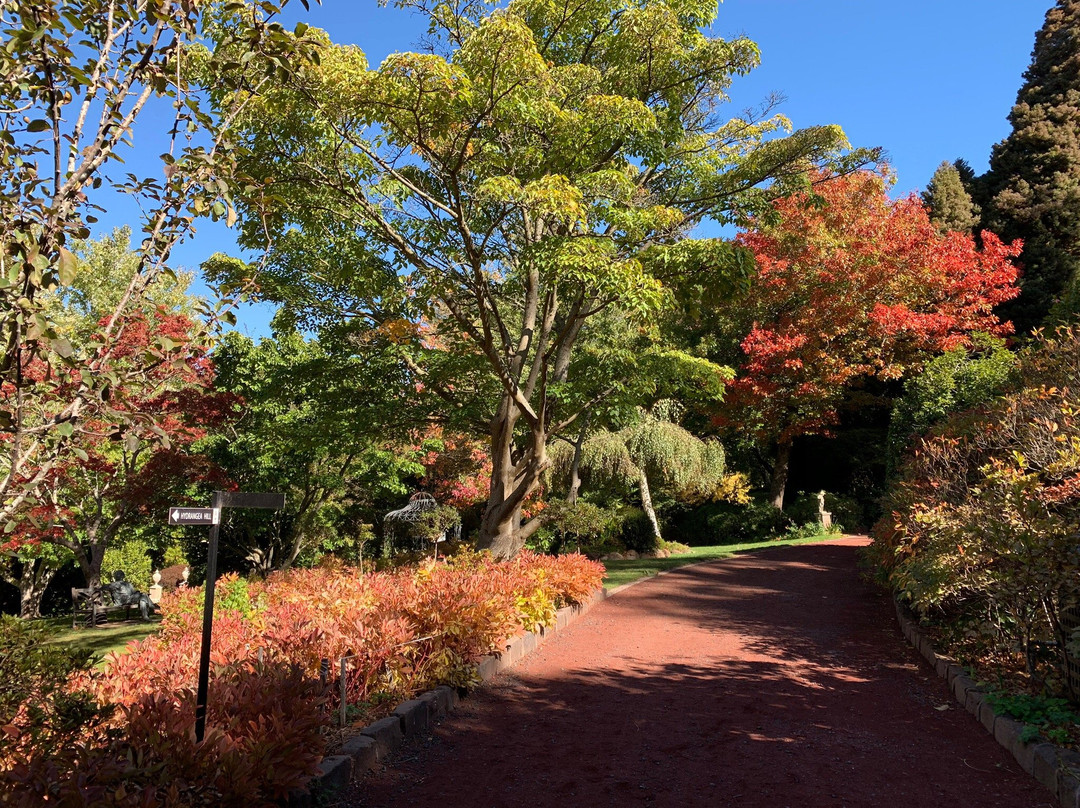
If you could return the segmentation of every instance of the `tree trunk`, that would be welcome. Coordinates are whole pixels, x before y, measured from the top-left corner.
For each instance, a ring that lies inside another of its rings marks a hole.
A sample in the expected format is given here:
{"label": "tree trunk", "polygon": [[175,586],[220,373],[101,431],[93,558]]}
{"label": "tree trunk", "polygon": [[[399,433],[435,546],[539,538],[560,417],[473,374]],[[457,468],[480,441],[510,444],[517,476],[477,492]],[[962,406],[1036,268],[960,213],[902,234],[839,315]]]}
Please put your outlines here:
{"label": "tree trunk", "polygon": [[478,549],[487,549],[498,559],[513,558],[522,548],[526,539],[539,527],[540,521],[535,518],[522,526],[520,513],[523,502],[539,483],[546,460],[545,451],[546,436],[540,426],[534,427],[528,443],[521,451],[521,458],[514,463],[514,428],[521,413],[508,394],[503,400],[491,424],[491,454],[492,468],[489,498],[482,518],[477,543]]}
{"label": "tree trunk", "polygon": [[771,504],[779,510],[783,511],[784,498],[788,475],[792,443],[790,439],[785,439],[779,443],[775,462],[774,462],[770,493]]}
{"label": "tree trunk", "polygon": [[22,570],[19,582],[20,594],[20,617],[26,619],[41,617],[41,604],[46,588],[57,572],[56,568],[48,566],[42,558],[22,561]]}
{"label": "tree trunk", "polygon": [[651,496],[651,492],[645,472],[643,468],[639,473],[639,484],[642,507],[649,519],[653,528],[654,536],[658,542],[663,540]]}
{"label": "tree trunk", "polygon": [[574,444],[574,453],[570,470],[570,485],[566,501],[572,505],[576,503],[582,482],[580,474],[581,470],[581,462],[584,442],[585,442],[591,414],[587,412],[583,417],[582,426],[577,439]]}
{"label": "tree trunk", "polygon": [[92,527],[87,530],[88,541],[85,545],[79,542],[77,538],[68,546],[72,551],[84,577],[86,586],[92,588],[101,585],[101,569],[107,542],[101,541],[100,528]]}

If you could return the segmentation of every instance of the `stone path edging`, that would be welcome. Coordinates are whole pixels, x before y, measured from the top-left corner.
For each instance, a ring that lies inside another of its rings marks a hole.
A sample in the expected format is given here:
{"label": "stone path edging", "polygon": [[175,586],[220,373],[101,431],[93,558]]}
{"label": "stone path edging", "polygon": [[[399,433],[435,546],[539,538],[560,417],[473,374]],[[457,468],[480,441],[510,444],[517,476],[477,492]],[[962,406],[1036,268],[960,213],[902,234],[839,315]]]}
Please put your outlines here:
{"label": "stone path edging", "polygon": [[997,714],[985,699],[981,688],[954,659],[937,653],[928,639],[898,600],[894,599],[897,619],[906,638],[947,683],[957,701],[993,735],[1000,745],[1012,754],[1020,766],[1054,794],[1063,808],[1080,808],[1080,754],[1044,741],[1025,743],[1020,739],[1026,724],[1009,717]]}
{"label": "stone path edging", "polygon": [[[323,758],[317,772],[309,782],[305,792],[295,791],[289,795],[288,808],[309,808],[320,803],[315,801],[346,787],[356,774],[373,769],[394,752],[409,738],[423,734],[433,726],[434,722],[455,710],[460,698],[457,690],[448,686],[440,686],[396,707],[392,714],[361,729],[360,734],[348,740],[342,747],[339,754]],[[502,653],[486,656],[477,663],[477,673],[481,681],[487,681],[535,650],[549,638],[565,628],[596,604],[627,587],[636,584],[643,578],[608,591],[601,587],[580,604],[559,609],[556,613],[556,621],[551,627],[541,627],[537,632],[527,632],[510,640]]]}

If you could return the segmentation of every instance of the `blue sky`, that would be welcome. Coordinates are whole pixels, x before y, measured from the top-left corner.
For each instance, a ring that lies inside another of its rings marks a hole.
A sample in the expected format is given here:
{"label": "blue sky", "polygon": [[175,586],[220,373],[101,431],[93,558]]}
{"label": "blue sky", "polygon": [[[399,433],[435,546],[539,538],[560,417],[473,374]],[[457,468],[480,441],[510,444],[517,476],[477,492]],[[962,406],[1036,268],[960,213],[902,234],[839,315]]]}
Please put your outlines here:
{"label": "blue sky", "polygon": [[[756,104],[774,91],[787,97],[780,110],[798,127],[834,123],[842,126],[854,146],[883,146],[897,175],[896,194],[921,190],[940,161],[964,157],[979,174],[985,170],[991,146],[1009,133],[1007,116],[1030,58],[1035,35],[1052,0],[909,0],[901,4],[876,0],[728,0],[722,4],[712,33],[725,37],[745,35],[758,42],[762,52],[762,67],[731,87],[732,113]],[[404,10],[379,7],[374,0],[327,0],[305,13],[297,2],[288,17],[326,29],[335,41],[360,45],[374,66],[390,52],[413,50],[425,26],[420,18]],[[215,251],[231,251],[235,243],[226,227],[204,222],[196,236],[175,251],[174,262],[193,268]],[[256,336],[267,332],[268,306],[242,311],[239,329]],[[109,215],[102,224],[110,227],[124,223]]]}

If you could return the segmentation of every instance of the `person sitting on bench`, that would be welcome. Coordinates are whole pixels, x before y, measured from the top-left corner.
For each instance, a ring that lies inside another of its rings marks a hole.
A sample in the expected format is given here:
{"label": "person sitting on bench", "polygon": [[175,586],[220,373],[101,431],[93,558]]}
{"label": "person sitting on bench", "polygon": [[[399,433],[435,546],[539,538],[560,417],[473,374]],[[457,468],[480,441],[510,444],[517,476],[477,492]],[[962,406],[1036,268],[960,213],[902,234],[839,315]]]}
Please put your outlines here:
{"label": "person sitting on bench", "polygon": [[104,585],[103,588],[108,591],[114,604],[123,606],[134,605],[138,606],[144,621],[149,621],[149,615],[151,611],[155,611],[156,607],[147,595],[138,591],[133,584],[126,580],[124,572],[117,569],[113,574],[113,582]]}

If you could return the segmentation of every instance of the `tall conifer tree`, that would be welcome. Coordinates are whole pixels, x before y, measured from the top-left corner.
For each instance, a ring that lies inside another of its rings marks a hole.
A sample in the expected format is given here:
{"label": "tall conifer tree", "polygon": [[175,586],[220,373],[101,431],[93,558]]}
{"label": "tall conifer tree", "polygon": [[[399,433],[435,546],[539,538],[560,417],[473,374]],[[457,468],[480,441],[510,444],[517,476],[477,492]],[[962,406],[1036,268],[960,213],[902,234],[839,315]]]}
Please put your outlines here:
{"label": "tall conifer tree", "polygon": [[1006,311],[1021,331],[1042,323],[1075,276],[1080,262],[1080,0],[1059,0],[1047,13],[1044,25],[1037,34],[1031,63],[1009,118],[1014,128],[1010,136],[993,148],[988,179],[992,197],[987,224],[1006,240],[1024,239],[1022,294]]}
{"label": "tall conifer tree", "polygon": [[940,232],[956,232],[971,233],[979,221],[979,207],[975,204],[966,188],[960,172],[955,164],[943,162],[934,173],[922,197],[924,203],[929,210],[931,220]]}

